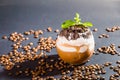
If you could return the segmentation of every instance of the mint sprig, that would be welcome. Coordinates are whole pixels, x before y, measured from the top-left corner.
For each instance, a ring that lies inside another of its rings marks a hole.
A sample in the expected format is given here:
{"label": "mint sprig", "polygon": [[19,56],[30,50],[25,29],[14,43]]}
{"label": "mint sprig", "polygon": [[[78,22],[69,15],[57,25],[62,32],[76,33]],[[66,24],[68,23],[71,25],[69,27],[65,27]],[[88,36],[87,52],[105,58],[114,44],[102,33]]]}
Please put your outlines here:
{"label": "mint sprig", "polygon": [[77,12],[74,18],[74,22],[75,20],[76,24],[82,24],[80,23],[81,21],[80,17],[79,19],[80,16]]}
{"label": "mint sprig", "polygon": [[81,22],[81,19],[79,14],[77,12],[74,18],[74,20],[67,20],[62,23],[61,27],[64,29],[71,27],[69,26],[79,25],[83,27],[92,27],[94,25],[90,22]]}

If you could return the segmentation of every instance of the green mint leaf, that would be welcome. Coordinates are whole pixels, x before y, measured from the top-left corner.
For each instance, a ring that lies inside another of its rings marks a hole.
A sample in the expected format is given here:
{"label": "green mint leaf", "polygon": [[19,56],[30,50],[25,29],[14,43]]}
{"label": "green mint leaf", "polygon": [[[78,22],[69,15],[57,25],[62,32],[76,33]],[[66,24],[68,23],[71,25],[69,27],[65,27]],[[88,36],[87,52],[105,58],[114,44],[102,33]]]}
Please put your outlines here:
{"label": "green mint leaf", "polygon": [[74,19],[76,23],[76,24],[80,24],[81,20],[79,17],[81,16],[77,13],[76,12]]}
{"label": "green mint leaf", "polygon": [[61,26],[63,29],[68,28],[71,26],[75,25],[75,22],[72,20],[65,20],[67,21],[63,22]]}
{"label": "green mint leaf", "polygon": [[85,27],[92,27],[94,25],[90,22],[81,22],[81,19],[79,14],[77,13],[76,12],[74,19],[75,20],[66,20],[66,21],[62,23],[61,27],[64,29],[69,28],[71,26],[79,25]]}
{"label": "green mint leaf", "polygon": [[75,14],[77,19],[78,18],[81,16],[77,13]]}
{"label": "green mint leaf", "polygon": [[86,27],[92,27],[94,25],[90,22],[85,22],[82,24]]}

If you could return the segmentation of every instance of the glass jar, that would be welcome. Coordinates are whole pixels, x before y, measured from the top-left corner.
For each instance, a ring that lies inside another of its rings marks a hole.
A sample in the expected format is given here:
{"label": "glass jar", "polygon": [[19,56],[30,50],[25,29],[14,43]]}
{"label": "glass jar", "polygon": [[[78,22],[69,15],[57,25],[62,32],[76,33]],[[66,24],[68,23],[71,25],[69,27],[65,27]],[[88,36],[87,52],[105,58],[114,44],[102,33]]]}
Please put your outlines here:
{"label": "glass jar", "polygon": [[94,38],[91,30],[89,28],[88,31],[81,33],[79,33],[80,37],[75,40],[69,40],[64,36],[58,35],[58,37],[56,43],[56,49],[58,53],[58,54],[62,60],[63,60],[68,63],[75,64],[80,64],[84,63],[92,56],[94,51],[94,47],[95,43],[94,42]]}

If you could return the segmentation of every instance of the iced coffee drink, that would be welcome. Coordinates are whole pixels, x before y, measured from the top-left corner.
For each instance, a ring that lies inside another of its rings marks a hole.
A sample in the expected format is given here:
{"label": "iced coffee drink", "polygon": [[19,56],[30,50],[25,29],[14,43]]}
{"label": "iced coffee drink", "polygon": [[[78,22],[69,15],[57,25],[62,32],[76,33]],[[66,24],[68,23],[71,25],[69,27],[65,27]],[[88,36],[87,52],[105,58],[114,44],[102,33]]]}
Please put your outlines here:
{"label": "iced coffee drink", "polygon": [[94,49],[94,38],[92,32],[89,27],[87,27],[83,24],[72,24],[71,26],[64,28],[64,24],[63,27],[59,35],[58,36],[56,43],[56,47],[58,54],[62,60],[63,60],[68,63],[75,64],[80,64],[85,62],[93,55]]}

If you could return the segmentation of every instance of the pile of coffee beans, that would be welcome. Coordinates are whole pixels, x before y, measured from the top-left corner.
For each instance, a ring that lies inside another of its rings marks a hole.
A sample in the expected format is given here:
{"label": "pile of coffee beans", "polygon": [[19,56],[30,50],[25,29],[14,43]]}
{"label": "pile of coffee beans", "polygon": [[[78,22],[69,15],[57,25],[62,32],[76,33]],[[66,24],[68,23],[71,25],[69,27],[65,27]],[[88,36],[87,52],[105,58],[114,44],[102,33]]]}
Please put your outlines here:
{"label": "pile of coffee beans", "polygon": [[[94,64],[86,66],[74,66],[70,65],[72,66],[68,65],[68,68],[67,66],[63,67],[64,71],[61,71],[62,76],[60,77],[59,80],[87,80],[85,79],[90,80],[96,80],[100,79],[101,80],[105,80],[105,78],[100,75],[105,74],[106,74],[106,70],[105,70],[103,65],[97,64],[92,65]],[[48,76],[45,78],[39,77],[41,76],[35,76],[37,77],[33,77],[32,80],[39,80],[37,79],[45,80],[43,79],[48,80],[50,79],[54,80],[58,80],[59,79],[57,78],[53,77],[55,76]],[[69,68],[73,70],[72,72],[69,70],[67,69]],[[65,64],[66,63],[62,64],[65,65]],[[58,65],[60,65],[59,63]],[[71,75],[68,75],[69,74]]]}
{"label": "pile of coffee beans", "polygon": [[109,35],[107,34],[103,34],[99,35],[99,38],[109,38]]}
{"label": "pile of coffee beans", "polygon": [[112,32],[120,30],[120,26],[114,26],[111,28],[106,28],[107,33],[108,32]]}
{"label": "pile of coffee beans", "polygon": [[[8,40],[13,42],[12,46],[11,44],[12,48],[12,52],[11,50],[8,54],[4,55],[1,55],[0,58],[0,63],[3,67],[4,66],[5,69],[9,70],[13,68],[16,63],[22,63],[28,60],[34,60],[43,56],[46,55],[46,52],[50,52],[52,48],[55,48],[56,44],[56,40],[53,40],[52,37],[38,37],[43,34],[43,31],[41,30],[32,30],[24,32],[24,34],[15,32],[11,33],[10,36],[6,37],[8,36],[3,36],[2,39],[8,39]],[[25,45],[24,43],[24,45],[21,43],[27,40],[29,40],[29,36],[28,35],[32,35],[33,33],[34,38],[38,38],[37,46],[34,46],[33,42],[31,42]],[[27,38],[26,36],[27,35]]]}
{"label": "pile of coffee beans", "polygon": [[110,80],[117,80],[115,79],[119,80],[120,78],[119,79],[120,75],[120,60],[116,61],[117,66],[110,66],[110,69],[114,71],[115,73],[110,76]]}
{"label": "pile of coffee beans", "polygon": [[98,52],[108,54],[114,55],[117,54],[119,55],[119,53],[116,49],[115,44],[111,44],[108,46],[102,46],[102,47],[97,49]]}
{"label": "pile of coffee beans", "polygon": [[[111,69],[115,72],[117,73],[110,75],[109,80],[119,80],[120,74],[120,68],[119,64],[116,68],[116,66],[112,66],[112,62],[106,62],[102,64],[98,64],[84,65],[80,65],[82,66],[78,65],[78,66],[68,64],[63,62],[62,60],[58,59],[57,61],[59,62],[55,62],[58,64],[52,65],[53,67],[52,66],[50,69],[50,67],[51,66],[50,63],[45,63],[48,65],[44,67],[46,67],[46,69],[47,70],[51,69],[50,72],[52,73],[53,72],[57,69],[57,71],[60,71],[61,75],[59,78],[55,78],[54,76],[50,76],[44,77],[46,78],[39,76],[41,75],[45,75],[46,72],[45,71],[41,72],[40,73],[41,69],[39,65],[39,70],[37,67],[37,70],[33,73],[33,77],[32,80],[52,80],[50,79],[55,80],[105,80],[105,77],[102,76],[108,73],[107,72],[105,69],[106,67],[107,69],[107,67]],[[54,62],[53,59],[52,61]],[[48,68],[47,66],[49,66],[49,67]],[[48,72],[50,71],[47,71]]]}

